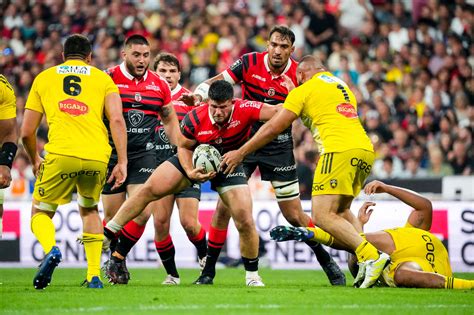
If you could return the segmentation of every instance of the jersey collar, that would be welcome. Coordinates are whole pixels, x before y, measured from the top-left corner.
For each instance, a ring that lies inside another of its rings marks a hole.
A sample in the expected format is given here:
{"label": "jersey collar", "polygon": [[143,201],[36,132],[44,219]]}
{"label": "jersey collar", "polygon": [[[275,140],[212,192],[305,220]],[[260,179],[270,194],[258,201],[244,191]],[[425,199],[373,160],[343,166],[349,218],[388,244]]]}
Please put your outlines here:
{"label": "jersey collar", "polygon": [[126,66],[125,67],[125,62],[122,62],[120,65],[120,69],[122,73],[123,73],[126,78],[137,83],[141,81],[145,81],[147,79],[148,73],[148,68],[146,71],[143,77],[139,80],[136,79],[133,75],[128,72]]}
{"label": "jersey collar", "polygon": [[178,83],[176,87],[171,91],[171,95],[173,96],[175,95],[181,90],[182,86]]}
{"label": "jersey collar", "polygon": [[279,75],[275,76],[271,71],[269,65],[269,60],[268,53],[264,55],[264,64],[267,71],[271,76],[272,74],[272,79],[277,78],[287,73],[290,68],[292,64],[292,62],[291,58],[289,58],[286,66],[283,72]]}

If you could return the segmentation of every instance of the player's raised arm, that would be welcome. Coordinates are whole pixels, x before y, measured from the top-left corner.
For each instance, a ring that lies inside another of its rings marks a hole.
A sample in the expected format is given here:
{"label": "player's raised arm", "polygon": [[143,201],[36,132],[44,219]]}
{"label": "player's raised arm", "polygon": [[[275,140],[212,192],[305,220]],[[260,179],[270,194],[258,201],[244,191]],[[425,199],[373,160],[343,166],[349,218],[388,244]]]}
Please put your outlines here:
{"label": "player's raised arm", "polygon": [[265,123],[252,138],[248,141],[239,149],[234,151],[230,151],[224,154],[221,168],[225,174],[231,173],[243,160],[246,156],[262,147],[268,143],[290,126],[297,117],[297,115],[291,111],[287,110],[283,108],[275,114],[268,110],[264,111],[265,105],[260,112],[260,120],[266,120],[270,114],[273,116],[270,120]]}
{"label": "player's raised arm", "polygon": [[109,184],[115,181],[112,191],[123,184],[127,176],[127,166],[128,162],[127,153],[127,140],[126,125],[122,113],[122,102],[119,94],[114,92],[109,94],[105,98],[105,105],[104,103],[105,114],[110,123],[110,128],[112,137],[117,153],[118,161],[113,170],[108,180]]}
{"label": "player's raised arm", "polygon": [[395,197],[406,204],[414,208],[414,211],[409,216],[407,220],[407,224],[413,227],[429,231],[432,223],[432,205],[431,201],[419,194],[411,190],[391,185],[388,185],[380,181],[375,180],[367,184],[364,189],[366,194],[383,193],[387,193]]}

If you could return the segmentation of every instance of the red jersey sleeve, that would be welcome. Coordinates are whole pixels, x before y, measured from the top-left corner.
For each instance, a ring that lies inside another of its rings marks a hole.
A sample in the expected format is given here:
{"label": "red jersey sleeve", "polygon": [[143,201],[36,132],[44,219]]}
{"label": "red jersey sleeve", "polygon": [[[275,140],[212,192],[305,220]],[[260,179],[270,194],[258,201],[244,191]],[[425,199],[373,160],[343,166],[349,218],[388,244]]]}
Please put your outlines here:
{"label": "red jersey sleeve", "polygon": [[238,105],[243,110],[245,114],[251,122],[255,122],[260,120],[260,114],[261,110],[263,107],[264,103],[256,101],[242,100],[241,100]]}
{"label": "red jersey sleeve", "polygon": [[249,65],[249,61],[252,53],[248,54],[244,54],[228,68],[226,69],[227,73],[231,76],[233,80],[237,83],[243,80],[244,80],[244,72],[248,69]]}

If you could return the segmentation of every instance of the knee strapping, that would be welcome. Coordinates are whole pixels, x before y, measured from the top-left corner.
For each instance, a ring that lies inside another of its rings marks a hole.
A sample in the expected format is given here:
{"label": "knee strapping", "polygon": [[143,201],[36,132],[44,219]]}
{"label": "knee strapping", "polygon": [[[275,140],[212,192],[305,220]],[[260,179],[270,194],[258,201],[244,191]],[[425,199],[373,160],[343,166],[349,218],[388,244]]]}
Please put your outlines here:
{"label": "knee strapping", "polygon": [[298,180],[293,180],[295,181],[284,181],[286,182],[278,181],[272,181],[271,183],[274,189],[277,200],[277,201],[281,201],[290,200],[298,198],[300,194],[299,189],[299,185]]}

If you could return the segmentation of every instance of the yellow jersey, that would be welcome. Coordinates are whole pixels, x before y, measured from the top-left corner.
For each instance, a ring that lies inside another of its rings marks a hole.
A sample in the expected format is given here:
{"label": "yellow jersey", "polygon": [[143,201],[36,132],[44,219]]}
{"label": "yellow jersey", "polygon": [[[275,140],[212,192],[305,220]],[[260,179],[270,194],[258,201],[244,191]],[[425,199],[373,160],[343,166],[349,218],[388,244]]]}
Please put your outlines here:
{"label": "yellow jersey", "polygon": [[50,68],[40,73],[34,80],[25,108],[45,114],[49,125],[48,137],[49,141],[45,146],[46,152],[62,155],[77,157],[83,159],[94,160],[107,163],[111,152],[111,148],[108,142],[108,133],[103,121],[105,97],[112,93],[118,93],[118,88],[106,73],[80,60],[69,60],[64,63]]}
{"label": "yellow jersey", "polygon": [[14,118],[16,117],[16,99],[13,88],[6,78],[2,75],[0,75],[0,120],[4,120]]}
{"label": "yellow jersey", "polygon": [[309,80],[300,86],[292,90],[287,97],[284,103],[283,107],[301,117],[306,121],[306,126],[310,122],[313,135],[319,134],[319,142],[317,136],[314,137],[318,143],[321,154],[336,152],[341,152],[353,149],[363,149],[373,152],[373,146],[362,125],[358,117],[357,110],[357,103],[355,97],[345,82],[328,72],[321,72],[316,74]]}

